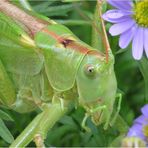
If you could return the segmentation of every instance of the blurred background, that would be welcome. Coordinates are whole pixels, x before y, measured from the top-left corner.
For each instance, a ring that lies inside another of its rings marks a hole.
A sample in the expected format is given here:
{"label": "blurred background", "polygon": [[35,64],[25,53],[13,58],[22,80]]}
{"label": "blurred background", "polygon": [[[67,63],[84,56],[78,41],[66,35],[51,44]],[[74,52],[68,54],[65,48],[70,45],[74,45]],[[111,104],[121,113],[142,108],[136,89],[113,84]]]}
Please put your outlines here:
{"label": "blurred background", "polygon": [[[131,49],[131,45],[126,49],[121,49],[118,45],[118,41],[119,37],[111,37],[108,33],[109,40],[113,53],[115,57],[115,71],[117,79],[118,85],[118,92],[122,93],[123,97],[122,102],[121,109],[120,113],[129,126],[132,125],[132,120],[140,114],[140,108],[144,105],[145,101],[145,89],[143,77],[140,71],[140,64],[132,58]],[[85,112],[83,108],[79,107],[77,109],[71,108],[69,112],[54,126],[52,130],[48,132],[47,138],[45,142],[46,146],[63,146],[61,147],[72,146],[107,146],[119,135],[119,131],[114,127],[110,127],[108,130],[104,131],[102,125],[96,127],[89,118],[86,125],[91,128],[91,132],[89,133],[82,129],[81,125]],[[89,1],[81,0],[83,1],[65,2],[69,0],[58,1],[50,0],[41,1],[37,1],[29,0],[30,4],[34,10],[41,14],[46,16],[60,23],[65,25],[72,30],[72,32],[78,36],[82,40],[90,45],[92,44],[92,28],[94,28],[94,21],[93,17],[96,6],[96,1],[93,0]],[[38,111],[35,111],[31,113],[24,114],[20,114],[13,111],[2,108],[1,110],[8,114],[10,118],[5,118],[4,122],[14,137],[16,138],[22,131],[32,120],[36,115]],[[2,139],[0,139],[0,146],[7,146],[10,145]],[[107,31],[112,24],[106,23],[106,27]],[[28,146],[34,146],[33,142]],[[108,5],[106,9],[111,9]]]}

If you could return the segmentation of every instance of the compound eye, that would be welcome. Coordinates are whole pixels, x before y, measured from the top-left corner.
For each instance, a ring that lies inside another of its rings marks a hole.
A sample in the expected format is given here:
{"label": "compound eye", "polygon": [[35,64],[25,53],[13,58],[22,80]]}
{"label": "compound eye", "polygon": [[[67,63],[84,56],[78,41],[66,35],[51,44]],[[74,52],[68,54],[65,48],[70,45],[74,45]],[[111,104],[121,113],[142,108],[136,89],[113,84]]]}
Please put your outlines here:
{"label": "compound eye", "polygon": [[96,73],[95,71],[95,67],[92,65],[87,65],[85,68],[85,72],[87,76],[94,77]]}

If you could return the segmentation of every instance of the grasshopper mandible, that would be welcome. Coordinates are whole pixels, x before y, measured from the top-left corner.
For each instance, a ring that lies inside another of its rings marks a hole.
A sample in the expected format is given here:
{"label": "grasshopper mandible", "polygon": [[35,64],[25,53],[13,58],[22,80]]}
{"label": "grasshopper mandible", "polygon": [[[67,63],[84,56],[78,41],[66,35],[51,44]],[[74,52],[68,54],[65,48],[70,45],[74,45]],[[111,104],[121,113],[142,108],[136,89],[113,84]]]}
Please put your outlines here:
{"label": "grasshopper mandible", "polygon": [[[85,108],[86,114],[82,124],[85,129],[85,121],[88,116],[91,116],[93,122],[98,125],[98,124],[105,123],[105,127],[106,129],[111,121],[111,117],[116,94],[117,86],[114,70],[114,58],[110,49],[102,18],[102,28],[104,33],[104,37],[109,53],[108,60],[106,60],[106,55],[103,53],[91,47],[80,40],[67,28],[64,26],[56,23],[47,19],[39,18],[28,14],[8,1],[2,0],[0,2],[0,72],[0,102],[11,109],[21,113],[29,112],[39,107],[42,111],[17,138],[10,146],[15,147],[26,146],[30,141],[34,140],[37,146],[43,146],[43,139],[45,139],[48,131],[60,118],[68,109],[68,104],[71,102],[75,102]],[[115,119],[119,111],[118,110],[113,119]],[[100,11],[100,17],[101,15],[101,9]]]}

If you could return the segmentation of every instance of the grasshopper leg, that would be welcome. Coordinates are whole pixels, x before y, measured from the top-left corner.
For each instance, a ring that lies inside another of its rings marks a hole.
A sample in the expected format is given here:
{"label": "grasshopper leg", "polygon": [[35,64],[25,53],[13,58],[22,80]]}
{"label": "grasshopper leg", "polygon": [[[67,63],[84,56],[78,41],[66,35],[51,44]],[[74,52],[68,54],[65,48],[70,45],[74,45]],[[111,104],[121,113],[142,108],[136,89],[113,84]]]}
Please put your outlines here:
{"label": "grasshopper leg", "polygon": [[[81,125],[83,129],[84,128],[87,132],[90,132],[90,128],[86,126],[86,122],[88,117],[92,114],[96,113],[97,111],[106,109],[106,105],[102,105],[102,106],[97,107],[88,111],[91,113],[86,113],[84,117]],[[97,124],[96,120],[93,118],[92,119],[95,124]]]}
{"label": "grasshopper leg", "polygon": [[122,94],[120,93],[118,93],[116,97],[118,100],[117,110],[110,124],[111,127],[114,123],[116,119],[119,114],[120,109],[122,100]]}
{"label": "grasshopper leg", "polygon": [[[38,115],[35,118],[26,128],[17,138],[11,145],[10,147],[24,147],[26,146],[35,138],[35,143],[36,143],[38,147],[41,143],[43,147],[43,139],[45,139],[47,134],[48,130],[53,127],[56,122],[64,115],[67,110],[66,106],[64,109],[64,111],[61,107],[61,106],[60,102],[56,102],[55,104],[45,104],[42,106],[43,112]],[[35,136],[39,135],[41,136],[37,137]],[[40,138],[38,139],[36,139],[36,138]]]}
{"label": "grasshopper leg", "polygon": [[112,126],[113,126],[114,122],[115,122],[117,117],[118,117],[121,105],[122,99],[122,94],[118,93],[116,96],[117,100],[118,98],[118,102],[117,109],[115,115],[114,114],[112,121],[111,118],[111,114],[108,114],[108,119],[104,126],[104,129],[107,129],[109,125]]}
{"label": "grasshopper leg", "polygon": [[90,128],[86,126],[86,121],[89,116],[87,113],[86,113],[83,119],[81,124],[82,128],[86,130],[88,132],[92,131],[91,130]]}
{"label": "grasshopper leg", "polygon": [[42,138],[41,134],[36,134],[34,138],[34,141],[37,147],[38,148],[45,148],[43,136]]}

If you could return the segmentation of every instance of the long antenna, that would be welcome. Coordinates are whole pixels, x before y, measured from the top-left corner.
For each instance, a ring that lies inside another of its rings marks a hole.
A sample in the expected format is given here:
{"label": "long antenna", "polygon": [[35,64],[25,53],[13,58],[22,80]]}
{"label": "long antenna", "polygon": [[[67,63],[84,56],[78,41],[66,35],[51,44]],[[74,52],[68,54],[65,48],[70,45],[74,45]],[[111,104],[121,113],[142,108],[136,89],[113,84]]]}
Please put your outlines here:
{"label": "long antenna", "polygon": [[105,27],[104,20],[102,18],[102,7],[103,1],[101,0],[99,0],[97,1],[98,11],[100,19],[103,32],[103,38],[105,39],[103,39],[105,43],[106,55],[106,61],[108,64],[109,56],[109,52],[111,49],[110,50],[110,45],[108,39]]}

